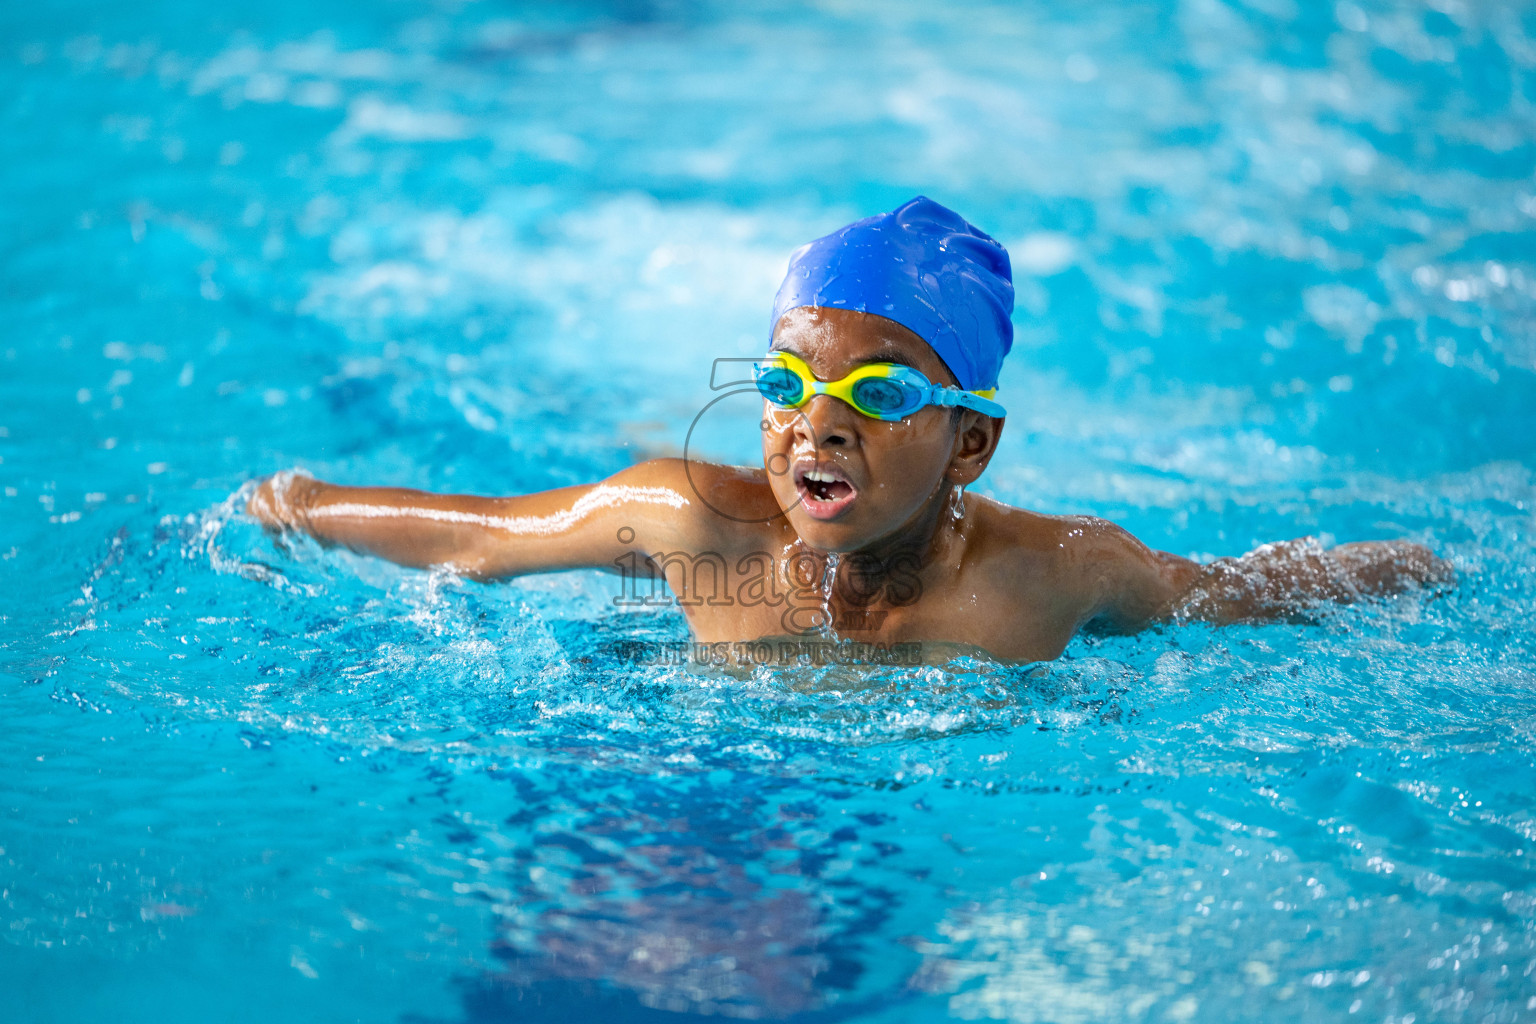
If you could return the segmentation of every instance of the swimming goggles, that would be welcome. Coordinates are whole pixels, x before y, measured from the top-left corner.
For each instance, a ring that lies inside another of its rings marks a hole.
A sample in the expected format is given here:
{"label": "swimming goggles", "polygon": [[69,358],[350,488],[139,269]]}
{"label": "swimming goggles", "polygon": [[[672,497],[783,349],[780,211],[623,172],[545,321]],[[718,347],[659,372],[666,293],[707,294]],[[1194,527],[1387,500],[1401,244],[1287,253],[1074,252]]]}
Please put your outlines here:
{"label": "swimming goggles", "polygon": [[905,365],[890,363],[869,363],[858,367],[840,380],[826,382],[817,379],[803,360],[787,352],[774,352],[753,364],[756,389],[770,402],[779,408],[794,409],[802,407],[818,394],[826,394],[842,400],[864,416],[885,421],[899,421],[928,405],[968,408],[992,417],[1003,418],[1007,413],[1001,405],[991,400],[996,390],[966,391],[959,388],[933,384],[922,373]]}

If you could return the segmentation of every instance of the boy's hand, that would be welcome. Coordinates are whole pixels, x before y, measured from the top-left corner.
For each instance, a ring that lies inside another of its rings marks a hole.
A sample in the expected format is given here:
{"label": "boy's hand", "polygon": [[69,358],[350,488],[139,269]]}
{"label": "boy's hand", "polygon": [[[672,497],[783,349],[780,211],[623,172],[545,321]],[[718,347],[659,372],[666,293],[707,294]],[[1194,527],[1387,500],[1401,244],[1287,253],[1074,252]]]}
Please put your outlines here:
{"label": "boy's hand", "polygon": [[1438,556],[1422,545],[1405,541],[1370,541],[1339,545],[1328,552],[1350,575],[1361,592],[1367,594],[1387,594],[1399,592],[1415,585],[1439,585],[1455,583],[1456,573],[1450,562]]}
{"label": "boy's hand", "polygon": [[319,482],[308,476],[289,470],[274,475],[261,482],[247,502],[246,512],[271,530],[308,530],[307,500]]}

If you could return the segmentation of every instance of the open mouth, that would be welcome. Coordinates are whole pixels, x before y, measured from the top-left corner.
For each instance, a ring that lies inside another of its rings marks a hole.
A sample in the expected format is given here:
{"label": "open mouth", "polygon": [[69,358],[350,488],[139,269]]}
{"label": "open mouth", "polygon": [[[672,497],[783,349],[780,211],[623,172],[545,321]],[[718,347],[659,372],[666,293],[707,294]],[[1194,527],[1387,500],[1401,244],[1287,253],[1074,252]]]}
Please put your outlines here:
{"label": "open mouth", "polygon": [[796,466],[794,476],[796,487],[804,507],[816,519],[831,519],[842,513],[856,498],[858,492],[841,471],[830,465],[818,465],[808,462]]}

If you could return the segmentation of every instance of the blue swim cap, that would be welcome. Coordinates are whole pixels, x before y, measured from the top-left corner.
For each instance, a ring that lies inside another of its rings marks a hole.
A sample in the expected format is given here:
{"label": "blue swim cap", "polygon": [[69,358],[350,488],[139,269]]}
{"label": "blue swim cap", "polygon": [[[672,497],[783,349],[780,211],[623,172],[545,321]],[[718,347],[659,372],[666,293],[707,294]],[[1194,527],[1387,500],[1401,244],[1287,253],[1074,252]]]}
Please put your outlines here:
{"label": "blue swim cap", "polygon": [[928,342],[966,391],[995,388],[1002,362],[1014,340],[1010,316],[1014,298],[1009,257],[1004,247],[954,212],[921,195],[892,211],[858,221],[795,250],[774,303],[771,332],[787,310],[808,306],[844,308],[894,320]]}

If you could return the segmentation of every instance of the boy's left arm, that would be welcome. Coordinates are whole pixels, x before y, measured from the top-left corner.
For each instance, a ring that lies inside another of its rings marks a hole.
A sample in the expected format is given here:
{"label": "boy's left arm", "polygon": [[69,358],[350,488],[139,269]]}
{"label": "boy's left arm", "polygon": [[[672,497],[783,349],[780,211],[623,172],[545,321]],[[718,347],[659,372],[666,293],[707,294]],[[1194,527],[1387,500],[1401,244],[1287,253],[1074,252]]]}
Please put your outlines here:
{"label": "boy's left arm", "polygon": [[1157,620],[1173,618],[1207,621],[1217,624],[1286,619],[1328,603],[1346,603],[1364,597],[1397,593],[1415,586],[1452,582],[1456,576],[1450,564],[1421,545],[1405,541],[1356,542],[1325,549],[1314,537],[1263,545],[1241,557],[1219,559],[1207,565],[1164,552],[1153,551],[1121,529],[1107,525],[1102,535],[1099,607],[1095,618],[1112,629],[1134,630]]}

